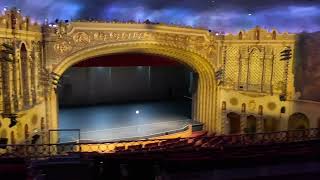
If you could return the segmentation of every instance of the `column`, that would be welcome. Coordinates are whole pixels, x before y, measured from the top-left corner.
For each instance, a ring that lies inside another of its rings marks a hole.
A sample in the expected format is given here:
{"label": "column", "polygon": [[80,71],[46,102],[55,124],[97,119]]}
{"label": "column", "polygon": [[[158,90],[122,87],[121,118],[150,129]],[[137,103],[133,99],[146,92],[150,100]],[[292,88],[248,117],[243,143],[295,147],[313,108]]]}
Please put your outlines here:
{"label": "column", "polygon": [[12,81],[13,86],[12,90],[13,90],[12,94],[12,98],[13,102],[12,101],[13,106],[13,110],[14,112],[19,111],[20,107],[19,109],[19,96],[18,92],[19,82],[19,76],[18,71],[19,67],[17,63],[18,62],[13,62],[12,66],[13,66],[12,76],[13,78],[13,83]]}
{"label": "column", "polygon": [[241,113],[240,122],[241,133],[243,134],[244,133],[248,133],[246,132],[245,131],[247,127],[247,117],[246,113]]}
{"label": "column", "polygon": [[230,124],[228,123],[230,123],[227,117],[227,113],[224,109],[221,114],[221,134],[229,134],[230,129],[229,131]]}
{"label": "column", "polygon": [[32,107],[33,106],[32,101],[32,84],[33,82],[32,77],[33,79],[32,74],[32,59],[30,55],[28,55],[27,71],[28,72],[27,77],[28,75],[28,101],[29,107]]}
{"label": "column", "polygon": [[257,124],[256,131],[257,133],[261,133],[264,132],[264,120],[262,115],[260,115],[257,119]]}

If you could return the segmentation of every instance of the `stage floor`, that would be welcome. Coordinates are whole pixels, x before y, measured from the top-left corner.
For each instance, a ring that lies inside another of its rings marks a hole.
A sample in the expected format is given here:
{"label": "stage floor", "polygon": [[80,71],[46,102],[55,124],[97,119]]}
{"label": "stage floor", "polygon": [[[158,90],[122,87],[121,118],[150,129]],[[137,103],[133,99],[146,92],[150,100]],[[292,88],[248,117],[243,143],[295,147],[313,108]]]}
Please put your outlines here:
{"label": "stage floor", "polygon": [[[181,101],[144,102],[126,104],[104,105],[67,108],[60,108],[59,115],[59,129],[80,129],[81,141],[94,141],[92,142],[103,141],[120,140],[131,139],[149,136],[175,130],[182,129],[191,123],[190,116],[191,118],[191,102],[183,100]],[[79,139],[78,132],[74,131],[68,132],[62,131],[60,134],[60,143],[80,140]]]}

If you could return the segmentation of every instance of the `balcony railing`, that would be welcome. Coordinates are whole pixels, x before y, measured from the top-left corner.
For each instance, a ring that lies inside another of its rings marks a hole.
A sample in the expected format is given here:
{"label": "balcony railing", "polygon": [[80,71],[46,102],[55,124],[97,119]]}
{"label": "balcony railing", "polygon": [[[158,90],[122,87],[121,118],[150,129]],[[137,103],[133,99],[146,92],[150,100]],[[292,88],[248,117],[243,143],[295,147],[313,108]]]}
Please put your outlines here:
{"label": "balcony railing", "polygon": [[[77,142],[54,144],[24,144],[12,145],[0,144],[0,158],[8,158],[12,157],[17,158],[42,158],[54,156],[69,156],[73,154],[96,152],[97,153],[113,153],[118,151],[118,149],[128,149],[131,147],[140,146],[142,150],[150,144],[154,145],[161,150],[165,150],[165,148],[160,146],[161,142],[170,140],[166,139],[139,139],[141,140],[123,141],[95,142]],[[210,138],[218,140],[216,145],[214,147],[219,149],[223,149],[223,147],[240,146],[282,144],[296,142],[303,142],[316,140],[320,140],[320,129],[315,128],[313,129],[295,130],[264,133],[230,135],[208,136],[200,137],[204,140]],[[180,138],[178,142],[192,140],[196,138]]]}

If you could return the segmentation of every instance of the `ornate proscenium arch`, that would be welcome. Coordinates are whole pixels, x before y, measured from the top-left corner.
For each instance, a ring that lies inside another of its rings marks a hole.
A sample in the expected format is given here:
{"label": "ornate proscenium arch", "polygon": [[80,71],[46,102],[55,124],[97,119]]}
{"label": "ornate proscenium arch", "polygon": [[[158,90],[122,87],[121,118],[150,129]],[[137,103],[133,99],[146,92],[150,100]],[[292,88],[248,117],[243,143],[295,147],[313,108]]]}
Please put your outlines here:
{"label": "ornate proscenium arch", "polygon": [[129,43],[125,44],[120,44],[106,45],[102,45],[84,50],[76,53],[66,58],[53,69],[54,73],[62,75],[64,71],[73,65],[81,61],[99,56],[102,56],[108,54],[120,53],[133,52],[148,53],[171,57],[184,64],[194,69],[199,75],[198,90],[196,98],[194,103],[196,103],[196,107],[193,112],[194,116],[193,118],[202,122],[206,124],[207,129],[209,130],[213,127],[214,113],[214,89],[215,85],[214,74],[214,70],[211,64],[207,62],[207,60],[193,53],[182,50],[169,47],[154,45],[132,44]]}
{"label": "ornate proscenium arch", "polygon": [[[119,25],[116,24],[111,30],[109,24],[106,31],[100,32],[83,32],[84,30],[79,31],[79,24],[74,27],[58,30],[58,37],[56,37],[56,43],[51,45],[54,50],[52,57],[48,57],[49,59],[57,58],[50,68],[54,74],[62,75],[68,68],[79,62],[96,57],[112,54],[133,52],[151,54],[169,57],[193,69],[199,76],[197,91],[193,97],[193,119],[204,123],[205,129],[211,132],[216,132],[216,109],[215,105],[216,101],[216,83],[214,75],[214,62],[210,59],[215,57],[214,48],[206,31],[200,30],[187,29],[188,32],[182,33],[177,33],[177,28],[171,28],[155,27],[150,33],[150,29],[142,29],[144,32],[140,32],[143,26],[132,26],[130,30],[135,29],[139,32],[126,32],[128,27],[120,28],[121,31],[125,31],[127,34],[115,32],[111,31],[119,31]],[[58,123],[57,114],[57,101],[55,92],[51,90],[51,110],[53,122]],[[103,40],[99,39],[99,34]],[[181,28],[182,32],[186,29]],[[95,25],[102,25],[98,23]],[[186,35],[187,33],[192,35]],[[132,38],[127,37],[132,36]]]}

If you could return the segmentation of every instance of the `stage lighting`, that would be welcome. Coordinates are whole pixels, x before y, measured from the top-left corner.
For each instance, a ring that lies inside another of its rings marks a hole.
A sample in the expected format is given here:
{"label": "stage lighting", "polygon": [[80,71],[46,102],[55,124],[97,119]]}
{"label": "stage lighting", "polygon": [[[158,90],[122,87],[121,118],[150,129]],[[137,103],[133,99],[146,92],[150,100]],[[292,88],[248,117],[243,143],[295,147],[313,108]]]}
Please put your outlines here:
{"label": "stage lighting", "polygon": [[291,59],[292,57],[292,51],[290,47],[286,47],[286,49],[282,51],[281,52],[281,56],[280,54],[281,58],[280,60],[282,61],[286,61]]}

